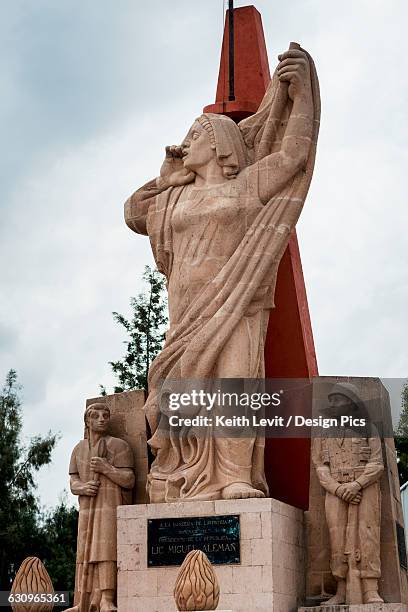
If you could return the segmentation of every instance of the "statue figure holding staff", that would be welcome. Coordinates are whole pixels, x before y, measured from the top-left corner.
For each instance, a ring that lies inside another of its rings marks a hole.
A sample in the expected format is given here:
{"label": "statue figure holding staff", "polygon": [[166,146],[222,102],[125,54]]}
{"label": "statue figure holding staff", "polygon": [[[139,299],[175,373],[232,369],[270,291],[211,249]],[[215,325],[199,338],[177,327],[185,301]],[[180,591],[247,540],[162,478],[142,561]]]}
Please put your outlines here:
{"label": "statue figure holding staff", "polygon": [[133,453],[127,442],[107,434],[111,412],[105,403],[94,403],[87,407],[84,417],[86,429],[86,438],[78,443],[72,452],[69,470],[71,491],[75,495],[79,495],[79,521],[78,525],[76,586],[75,607],[71,609],[77,612],[113,612],[117,609],[115,604],[116,592],[117,529],[116,510],[117,506],[132,503],[132,490],[135,481]]}

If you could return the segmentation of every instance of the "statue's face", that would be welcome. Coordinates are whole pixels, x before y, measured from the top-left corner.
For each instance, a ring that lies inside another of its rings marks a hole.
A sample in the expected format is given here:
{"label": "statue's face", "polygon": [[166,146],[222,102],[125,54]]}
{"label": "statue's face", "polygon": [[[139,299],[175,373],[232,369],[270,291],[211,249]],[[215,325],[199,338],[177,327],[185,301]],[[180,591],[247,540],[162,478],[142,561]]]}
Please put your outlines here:
{"label": "statue's face", "polygon": [[184,154],[183,159],[184,167],[194,172],[207,165],[212,159],[216,158],[216,154],[215,147],[211,144],[209,135],[199,122],[196,121],[189,131],[181,146]]}
{"label": "statue's face", "polygon": [[95,432],[104,433],[107,431],[110,418],[109,410],[105,409],[91,409],[87,417],[87,423],[90,430]]}
{"label": "statue's face", "polygon": [[348,398],[341,394],[337,393],[330,395],[328,399],[330,411],[333,416],[339,416],[346,415],[344,416],[350,415],[353,410],[354,405],[352,401]]}

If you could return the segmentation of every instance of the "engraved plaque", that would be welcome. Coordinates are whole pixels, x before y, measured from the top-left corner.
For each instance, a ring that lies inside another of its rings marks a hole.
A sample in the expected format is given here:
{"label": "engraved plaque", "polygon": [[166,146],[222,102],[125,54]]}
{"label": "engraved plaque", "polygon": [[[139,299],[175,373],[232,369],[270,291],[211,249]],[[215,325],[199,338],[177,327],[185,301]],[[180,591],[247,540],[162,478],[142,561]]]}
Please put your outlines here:
{"label": "engraved plaque", "polygon": [[148,546],[147,557],[148,567],[177,565],[181,565],[186,555],[192,550],[202,550],[208,557],[212,564],[240,564],[240,532],[239,515],[226,515],[222,516],[148,519]]}

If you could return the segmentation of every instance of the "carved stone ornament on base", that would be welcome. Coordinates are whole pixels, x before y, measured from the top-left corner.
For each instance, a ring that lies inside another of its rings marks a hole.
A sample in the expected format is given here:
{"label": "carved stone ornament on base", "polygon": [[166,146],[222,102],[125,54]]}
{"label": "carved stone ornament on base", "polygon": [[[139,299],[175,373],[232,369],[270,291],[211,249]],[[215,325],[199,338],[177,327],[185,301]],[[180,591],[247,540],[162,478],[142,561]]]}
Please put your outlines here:
{"label": "carved stone ornament on base", "polygon": [[175,601],[179,611],[208,610],[215,610],[218,606],[220,590],[217,578],[207,556],[200,550],[192,550],[186,557],[179,571],[174,590]]}
{"label": "carved stone ornament on base", "polygon": [[[264,346],[270,310],[274,307],[274,293],[278,267],[303,207],[313,173],[320,114],[320,100],[317,76],[312,57],[294,42],[290,48],[283,53],[258,111],[238,124],[225,115],[205,113],[195,120],[181,144],[166,147],[166,156],[159,175],[136,191],[125,203],[125,221],[134,232],[149,236],[157,267],[168,278],[169,328],[163,350],[152,363],[149,372],[149,393],[145,409],[152,435],[149,444],[155,457],[148,476],[148,493],[152,503],[264,497],[269,494],[264,471],[264,439],[252,431],[244,440],[215,435],[211,425],[198,437],[191,428],[174,429],[167,435],[170,412],[163,388],[163,381],[244,378],[265,378]],[[206,413],[205,407],[198,407],[194,416]]]}
{"label": "carved stone ornament on base", "polygon": [[[54,594],[54,591],[51,579],[44,565],[40,559],[36,557],[27,557],[21,564],[13,582],[11,590],[11,594]],[[11,606],[14,612],[51,612],[54,606],[54,603],[13,603]]]}

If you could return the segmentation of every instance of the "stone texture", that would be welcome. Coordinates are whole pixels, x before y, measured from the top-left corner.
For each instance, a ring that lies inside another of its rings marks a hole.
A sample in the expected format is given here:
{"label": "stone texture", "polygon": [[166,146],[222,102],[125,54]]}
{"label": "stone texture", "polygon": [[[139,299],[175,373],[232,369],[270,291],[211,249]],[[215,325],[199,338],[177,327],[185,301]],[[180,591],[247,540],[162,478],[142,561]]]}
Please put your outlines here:
{"label": "stone texture", "polygon": [[250,513],[242,514],[240,520],[240,524],[242,531],[247,534],[251,534],[251,540],[254,539],[254,540],[262,538],[262,532],[261,513],[255,512]]}
{"label": "stone texture", "polygon": [[148,570],[141,570],[137,572],[133,571],[128,572],[128,597],[133,598],[154,597],[158,596],[158,586],[159,576],[157,572],[151,572]]}
{"label": "stone texture", "polygon": [[174,596],[174,589],[179,572],[179,567],[168,567],[165,572],[160,572],[160,568],[150,568],[149,571],[155,569],[159,577],[158,582],[158,596],[167,596],[169,595]]}
{"label": "stone texture", "polygon": [[[215,437],[212,426],[203,427],[199,435],[188,426],[169,437],[163,431],[169,424],[169,412],[163,401],[162,382],[167,379],[263,378],[264,374],[264,345],[269,313],[272,307],[278,266],[303,207],[313,172],[320,111],[319,90],[314,64],[309,55],[294,42],[281,59],[302,60],[295,64],[279,63],[258,112],[238,124],[225,115],[203,114],[195,121],[181,145],[169,146],[159,176],[136,191],[125,203],[125,222],[135,232],[149,236],[157,267],[167,276],[170,325],[164,350],[157,356],[149,380],[149,393],[145,408],[152,435],[151,443],[156,455],[148,477],[150,502],[228,499],[262,497],[268,493],[264,472],[264,443],[255,430],[248,427],[248,438],[233,438],[227,433]],[[187,441],[195,448],[190,455],[180,452]],[[170,457],[178,457],[172,471],[167,473]],[[192,414],[206,416],[206,408],[199,406]]]}
{"label": "stone texture", "polygon": [[[179,568],[171,567],[147,568],[147,521],[153,509],[155,518],[193,516],[212,516],[222,514],[239,514],[241,533],[241,565],[212,565],[220,587],[220,599],[218,608],[240,612],[267,612],[271,610],[285,612],[297,609],[304,597],[304,572],[305,554],[302,534],[303,530],[303,512],[275,500],[266,498],[260,499],[211,502],[169,503],[132,506],[118,509],[118,531],[128,534],[129,542],[118,546],[118,602],[119,612],[168,612],[176,609],[172,595]],[[136,530],[128,526],[137,523]],[[150,589],[150,595],[146,595],[146,589]]]}

